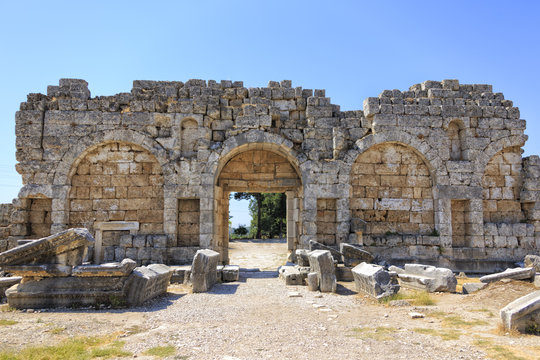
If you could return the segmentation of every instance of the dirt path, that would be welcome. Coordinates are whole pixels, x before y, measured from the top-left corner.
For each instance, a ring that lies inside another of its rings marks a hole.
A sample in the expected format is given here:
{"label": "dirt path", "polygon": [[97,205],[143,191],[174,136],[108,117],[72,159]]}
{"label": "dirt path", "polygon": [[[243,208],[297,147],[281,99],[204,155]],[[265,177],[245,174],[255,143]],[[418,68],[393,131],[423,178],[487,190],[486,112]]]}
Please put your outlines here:
{"label": "dirt path", "polygon": [[[0,312],[0,319],[16,320],[17,324],[0,326],[0,349],[24,347],[29,344],[51,344],[75,335],[98,335],[119,334],[125,342],[125,349],[140,358],[145,350],[160,345],[173,345],[176,349],[176,355],[170,358],[187,359],[457,359],[514,358],[536,359],[540,357],[540,338],[533,336],[513,336],[498,332],[498,310],[508,302],[532,290],[531,284],[521,282],[499,283],[472,295],[446,294],[431,295],[437,305],[392,307],[357,294],[352,283],[340,283],[338,294],[321,294],[307,291],[303,286],[285,286],[273,270],[283,260],[282,243],[264,244],[253,242],[231,243],[231,258],[252,268],[251,259],[257,258],[263,266],[262,271],[242,271],[239,282],[215,285],[210,293],[191,294],[186,286],[171,286],[167,295],[137,309],[97,311],[93,310],[75,311],[59,310],[52,312]],[[425,318],[412,320],[409,314],[412,310],[425,314]],[[291,292],[297,292],[300,297],[290,297]]]}

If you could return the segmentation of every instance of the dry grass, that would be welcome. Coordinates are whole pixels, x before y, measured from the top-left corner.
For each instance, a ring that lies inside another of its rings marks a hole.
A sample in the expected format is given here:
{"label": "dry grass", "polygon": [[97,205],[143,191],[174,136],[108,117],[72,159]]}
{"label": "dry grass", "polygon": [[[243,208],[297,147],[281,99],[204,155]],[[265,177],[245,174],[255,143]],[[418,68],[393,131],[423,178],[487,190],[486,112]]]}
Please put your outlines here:
{"label": "dry grass", "polygon": [[457,277],[457,279],[456,292],[461,293],[462,291],[462,287],[464,283],[479,283],[480,281],[478,277]]}
{"label": "dry grass", "polygon": [[486,325],[489,323],[485,321],[477,319],[471,320],[465,320],[459,316],[454,314],[451,314],[443,312],[433,312],[428,315],[434,317],[441,320],[442,326],[447,327],[455,327],[459,328]]}
{"label": "dry grass", "polygon": [[540,346],[532,347],[519,347],[497,344],[492,340],[481,337],[477,337],[473,344],[481,348],[489,354],[490,358],[494,359],[507,360],[505,359],[514,360],[534,360],[540,359]]}
{"label": "dry grass", "polygon": [[425,291],[408,290],[406,291],[401,291],[396,294],[383,298],[379,300],[380,303],[387,304],[391,301],[396,300],[407,300],[411,305],[420,306],[431,306],[436,304],[435,300],[429,293]]}
{"label": "dry grass", "polygon": [[398,330],[395,328],[391,327],[379,326],[381,327],[373,328],[367,327],[355,328],[351,329],[355,332],[354,336],[358,338],[365,339],[367,338],[376,340],[381,341],[393,340],[392,334]]}
{"label": "dry grass", "polygon": [[460,331],[453,329],[445,330],[441,330],[425,328],[415,328],[412,330],[418,333],[427,335],[438,336],[447,341],[448,340],[458,340],[462,334]]}
{"label": "dry grass", "polygon": [[101,337],[80,337],[68,339],[56,345],[48,346],[34,346],[25,348],[19,351],[8,351],[6,350],[0,351],[0,360],[39,360],[43,359],[50,360],[86,360],[98,358],[103,359],[126,357],[131,357],[132,354],[123,350],[124,343],[116,340],[116,335]]}
{"label": "dry grass", "polygon": [[11,320],[0,319],[0,326],[7,326],[14,325],[18,323],[17,321]]}
{"label": "dry grass", "polygon": [[146,355],[153,356],[162,358],[165,357],[173,356],[176,352],[176,348],[175,347],[171,345],[166,345],[168,346],[158,346],[151,348],[147,350],[142,354]]}

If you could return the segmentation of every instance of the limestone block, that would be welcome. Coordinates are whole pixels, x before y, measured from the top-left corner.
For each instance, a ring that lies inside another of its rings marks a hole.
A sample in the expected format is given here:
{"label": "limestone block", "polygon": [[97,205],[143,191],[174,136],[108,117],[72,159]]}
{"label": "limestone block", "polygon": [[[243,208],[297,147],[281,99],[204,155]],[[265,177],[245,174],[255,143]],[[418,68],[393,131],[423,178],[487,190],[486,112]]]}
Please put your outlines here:
{"label": "limestone block", "polygon": [[21,282],[22,278],[23,277],[17,276],[13,276],[9,277],[0,277],[0,303],[5,297],[5,291],[9,288],[14,285],[16,285]]}
{"label": "limestone block", "polygon": [[534,268],[536,272],[540,272],[540,256],[536,255],[526,255],[524,261],[524,263],[525,267],[529,268],[530,267]]}
{"label": "limestone block", "polygon": [[317,273],[313,272],[312,272],[308,274],[307,278],[307,282],[308,290],[311,291],[317,291],[318,289],[318,278]]}
{"label": "limestone block", "polygon": [[353,267],[363,262],[371,263],[373,260],[372,254],[363,249],[359,246],[353,244],[341,243],[340,246],[340,250],[342,257],[343,263],[347,266]]}
{"label": "limestone block", "polygon": [[55,263],[63,265],[76,266],[81,265],[88,246],[93,245],[94,240],[87,229],[79,228],[74,228],[40,239],[21,245],[0,254],[0,265],[7,265]]}
{"label": "limestone block", "polygon": [[231,282],[238,281],[239,279],[239,273],[240,269],[238,265],[225,265],[222,270],[222,274],[221,278],[223,282]]}
{"label": "limestone block", "polygon": [[171,269],[167,266],[162,264],[152,264],[146,267],[141,267],[135,268],[127,280],[125,293],[127,302],[129,306],[140,306],[146,301],[160,295],[166,293],[172,273]]}
{"label": "limestone block", "polygon": [[336,279],[334,262],[330,251],[326,250],[315,250],[308,253],[310,265],[312,272],[316,272],[318,277],[319,284],[319,288],[321,292],[335,292],[337,284]]}
{"label": "limestone block", "polygon": [[118,277],[127,276],[136,268],[136,262],[131,259],[125,259],[121,261],[123,262],[106,263],[99,265],[81,265],[74,268],[72,272],[73,276],[85,277],[92,276]]}
{"label": "limestone block", "polygon": [[465,294],[470,294],[472,293],[480,290],[487,286],[487,284],[485,283],[464,283],[462,286],[462,293]]}
{"label": "limestone block", "polygon": [[340,252],[333,248],[320,243],[314,240],[310,240],[309,243],[309,251],[311,252],[315,250],[325,250],[330,251],[331,255],[333,258],[335,262],[340,262],[342,257],[342,255]]}
{"label": "limestone block", "polygon": [[527,280],[533,280],[536,272],[535,268],[530,267],[528,268],[509,268],[502,272],[488,275],[481,277],[480,280],[481,282],[488,283],[493,282],[504,279]]}
{"label": "limestone block", "polygon": [[296,266],[282,266],[279,270],[279,277],[284,280],[286,285],[303,285],[303,278],[298,267]]}
{"label": "limestone block", "polygon": [[501,319],[506,330],[517,329],[518,331],[525,332],[529,327],[537,329],[540,325],[540,290],[526,295],[513,301],[504,307],[500,312]]}
{"label": "limestone block", "polygon": [[197,251],[193,259],[191,277],[194,293],[201,292],[208,292],[217,281],[217,274],[216,270],[220,255],[217,252],[207,249]]}
{"label": "limestone block", "polygon": [[352,269],[355,284],[357,292],[362,292],[372,296],[378,299],[393,295],[399,291],[400,287],[398,282],[396,273],[387,271],[381,266],[373,264],[361,263]]}
{"label": "limestone block", "polygon": [[403,271],[398,273],[401,286],[432,292],[455,292],[457,283],[457,279],[451,270],[446,268],[438,268],[433,266],[417,264],[405,264]]}
{"label": "limestone block", "polygon": [[296,249],[295,252],[295,263],[300,266],[309,266],[309,257],[308,255],[309,251],[305,249]]}
{"label": "limestone block", "polygon": [[79,277],[69,276],[67,277],[53,277],[43,278],[38,281],[29,281],[21,283],[6,290],[6,294],[10,307],[21,309],[28,308],[41,308],[83,306],[93,306],[101,304],[110,304],[113,299],[120,301],[125,301],[124,287],[128,277]]}

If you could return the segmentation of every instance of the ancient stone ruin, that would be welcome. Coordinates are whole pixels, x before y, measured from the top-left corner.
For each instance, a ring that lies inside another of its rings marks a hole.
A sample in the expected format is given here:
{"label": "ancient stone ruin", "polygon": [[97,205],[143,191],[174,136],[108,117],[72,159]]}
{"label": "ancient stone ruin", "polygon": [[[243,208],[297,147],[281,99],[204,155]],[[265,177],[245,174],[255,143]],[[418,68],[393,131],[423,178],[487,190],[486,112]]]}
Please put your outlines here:
{"label": "ancient stone ruin", "polygon": [[189,264],[198,249],[211,249],[219,253],[219,263],[228,264],[228,195],[235,191],[286,193],[287,199],[287,241],[289,250],[308,249],[311,239],[337,250],[342,243],[356,244],[376,257],[396,265],[412,262],[442,266],[458,271],[485,272],[508,268],[528,254],[540,254],[540,157],[521,158],[525,126],[517,107],[489,85],[462,85],[456,80],[426,81],[405,91],[387,90],[364,101],[363,110],[341,111],[323,91],[292,87],[291,81],[269,82],[268,87],[246,88],[242,82],[191,80],[186,82],[134,81],[131,92],[92,98],[85,80],[61,79],[58,86],[49,86],[46,94],[30,94],[16,115],[17,171],[21,174],[24,185],[14,203],[0,208],[0,252],[14,247],[20,239],[37,239],[72,227],[86,227],[97,241],[89,247],[88,258],[97,264],[132,259],[138,263]]}
{"label": "ancient stone ruin", "polygon": [[160,264],[152,264],[148,266],[136,267],[136,262],[128,258],[118,262],[98,265],[82,264],[89,245],[94,244],[94,239],[86,229],[70,229],[48,237],[26,242],[0,254],[0,265],[6,272],[16,275],[21,282],[4,291],[10,307],[22,309],[31,308],[94,306],[110,305],[115,306],[137,306],[152,298],[165,293],[169,284],[172,272],[167,266]]}

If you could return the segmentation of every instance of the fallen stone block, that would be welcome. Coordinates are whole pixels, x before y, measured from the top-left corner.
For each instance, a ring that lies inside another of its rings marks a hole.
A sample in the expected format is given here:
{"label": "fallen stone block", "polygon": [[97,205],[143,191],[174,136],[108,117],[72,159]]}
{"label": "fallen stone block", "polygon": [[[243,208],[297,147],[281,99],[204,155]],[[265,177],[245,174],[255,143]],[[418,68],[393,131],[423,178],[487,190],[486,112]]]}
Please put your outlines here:
{"label": "fallen stone block", "polygon": [[335,292],[337,285],[337,281],[335,273],[335,267],[333,259],[330,251],[326,250],[317,250],[309,252],[309,259],[310,265],[312,272],[317,273],[319,285],[319,290],[322,292]]}
{"label": "fallen stone block", "polygon": [[341,262],[342,260],[342,254],[337,250],[331,247],[325,245],[313,240],[309,240],[309,252],[311,252],[317,250],[326,250],[330,252],[335,262]]}
{"label": "fallen stone block", "polygon": [[141,267],[135,268],[129,277],[126,284],[126,298],[128,306],[139,306],[148,300],[167,292],[167,288],[169,284],[172,273],[171,269],[167,266],[162,264],[152,264],[145,267]]}
{"label": "fallen stone block", "polygon": [[279,270],[279,277],[284,280],[286,285],[303,285],[303,278],[297,266],[282,266]]}
{"label": "fallen stone block", "polygon": [[239,279],[239,273],[240,269],[238,265],[227,265],[223,267],[222,272],[222,281],[225,282],[231,282],[238,281]]}
{"label": "fallen stone block", "polygon": [[526,332],[530,329],[538,329],[540,326],[540,290],[531,293],[515,300],[504,307],[500,312],[501,319],[504,327],[509,330],[512,329],[516,329],[521,332]]}
{"label": "fallen stone block", "polygon": [[0,266],[28,264],[57,264],[69,266],[74,266],[81,265],[86,254],[88,246],[95,242],[88,230],[83,228],[73,228],[47,237],[29,242],[11,249],[0,254]]}
{"label": "fallen stone block", "polygon": [[396,270],[401,286],[429,292],[455,292],[456,290],[457,280],[454,274],[450,269],[444,268],[440,268],[428,265],[414,264],[405,264],[403,271],[395,267],[391,267],[391,270]]}
{"label": "fallen stone block", "polygon": [[464,283],[462,286],[462,293],[465,294],[470,294],[472,293],[480,290],[487,286],[487,283]]}
{"label": "fallen stone block", "polygon": [[295,263],[300,266],[309,266],[309,257],[308,255],[309,251],[305,249],[296,249],[295,252]]}
{"label": "fallen stone block", "polygon": [[524,266],[528,268],[529,267],[535,268],[536,273],[540,272],[540,256],[534,255],[526,255],[524,259]]}
{"label": "fallen stone block", "polygon": [[4,266],[4,270],[14,275],[19,276],[26,278],[58,277],[66,277],[72,275],[72,266],[69,266],[57,264],[47,264],[35,265],[29,264],[31,265],[16,265]]}
{"label": "fallen stone block", "polygon": [[0,301],[4,300],[6,298],[5,291],[12,286],[18,284],[22,279],[22,277],[18,276],[12,276],[10,277],[0,277]]}
{"label": "fallen stone block", "polygon": [[219,253],[208,249],[198,250],[194,257],[191,270],[191,279],[194,293],[209,291],[217,281],[217,267],[219,259]]}
{"label": "fallen stone block", "polygon": [[170,282],[173,283],[184,284],[188,284],[190,280],[191,270],[191,265],[182,265],[180,266],[172,266],[173,273],[172,273]]}
{"label": "fallen stone block", "polygon": [[400,287],[398,282],[396,273],[387,271],[381,266],[373,264],[361,263],[352,269],[355,285],[358,292],[362,292],[372,296],[378,299],[390,296],[395,294],[399,291]]}
{"label": "fallen stone block", "polygon": [[24,309],[93,306],[104,304],[113,304],[116,306],[126,304],[125,285],[128,277],[79,277],[69,276],[67,277],[49,277],[43,278],[38,281],[32,281],[22,282],[6,290],[6,294],[10,308]]}
{"label": "fallen stone block", "polygon": [[533,280],[536,272],[535,268],[509,268],[502,272],[488,275],[480,277],[480,281],[486,283],[494,282],[500,280],[504,279],[523,280]]}
{"label": "fallen stone block", "polygon": [[124,259],[121,263],[117,262],[111,263],[107,263],[99,265],[81,265],[73,268],[72,275],[81,277],[98,276],[128,276],[135,269],[137,265],[135,261],[131,259]]}
{"label": "fallen stone block", "polygon": [[353,267],[361,263],[362,262],[371,263],[374,258],[372,254],[366,251],[359,246],[351,244],[345,243],[340,243],[340,251],[342,255],[343,262],[346,266]]}
{"label": "fallen stone block", "polygon": [[536,273],[534,278],[533,283],[536,288],[540,288],[540,273]]}
{"label": "fallen stone block", "polygon": [[308,274],[307,278],[307,282],[308,290],[311,291],[317,291],[318,289],[318,280],[317,273],[313,272],[312,272]]}

